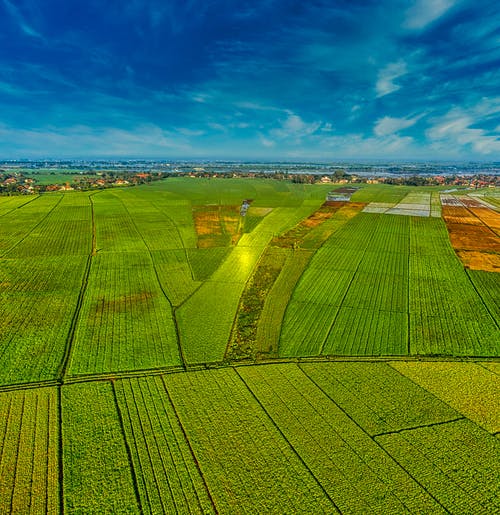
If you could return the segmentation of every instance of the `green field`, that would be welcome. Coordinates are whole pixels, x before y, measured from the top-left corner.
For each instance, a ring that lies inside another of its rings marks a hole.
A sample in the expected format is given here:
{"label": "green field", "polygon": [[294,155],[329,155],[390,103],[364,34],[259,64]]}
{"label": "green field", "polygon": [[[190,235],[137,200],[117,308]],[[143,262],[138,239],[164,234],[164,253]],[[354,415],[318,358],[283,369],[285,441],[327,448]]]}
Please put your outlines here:
{"label": "green field", "polygon": [[[170,179],[127,189],[46,194],[30,197],[0,197],[0,504],[0,513],[493,513],[500,511],[499,467],[500,397],[500,271],[473,270],[463,265],[451,245],[435,189],[365,185],[352,196],[352,202],[323,205],[332,184],[306,185],[268,179]],[[434,216],[411,216],[362,211],[367,203],[405,204],[426,198]],[[243,199],[253,200],[245,218],[238,214]]]}

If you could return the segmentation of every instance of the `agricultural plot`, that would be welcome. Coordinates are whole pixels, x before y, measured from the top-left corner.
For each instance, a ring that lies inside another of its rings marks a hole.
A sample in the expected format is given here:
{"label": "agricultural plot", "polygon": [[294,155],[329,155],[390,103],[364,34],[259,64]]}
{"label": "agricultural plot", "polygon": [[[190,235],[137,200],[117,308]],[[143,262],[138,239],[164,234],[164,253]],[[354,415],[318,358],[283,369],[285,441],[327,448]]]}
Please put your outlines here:
{"label": "agricultural plot", "polygon": [[494,513],[500,510],[498,483],[500,468],[498,457],[500,449],[500,441],[468,420],[464,419],[438,425],[378,436],[374,439],[409,472],[448,513]]}
{"label": "agricultural plot", "polygon": [[207,281],[227,257],[232,250],[232,248],[226,247],[218,247],[220,248],[198,249],[190,248],[186,250],[187,256],[194,280],[199,281]]}
{"label": "agricultural plot", "polygon": [[41,257],[37,259],[37,266],[33,270],[33,262],[30,258],[16,259],[2,259],[0,267],[0,384],[5,384],[31,381],[52,380],[56,378],[65,353],[72,320],[76,309],[86,261],[85,256],[66,256],[62,257]]}
{"label": "agricultural plot", "polygon": [[31,234],[36,235],[42,226],[44,221],[50,216],[55,208],[62,200],[63,196],[49,196],[45,195],[41,197],[36,197],[32,202],[21,205],[18,209],[10,210],[2,216],[2,230],[0,233],[0,256],[6,257],[9,251],[15,250],[16,246],[21,245]]}
{"label": "agricultural plot", "polygon": [[306,377],[296,365],[255,366],[253,367],[239,367],[238,372],[256,396],[263,408],[274,421],[286,439],[299,455],[307,468],[314,474],[329,497],[341,513],[400,513],[408,511],[439,512],[441,507],[427,496],[425,490],[380,449],[369,436],[352,421],[349,417]]}
{"label": "agricultural plot", "polygon": [[[465,269],[453,250],[444,221],[435,217],[400,216],[361,212],[366,202],[418,205],[424,192],[430,214],[439,212],[437,191],[369,184],[354,193],[353,202],[321,207],[331,185],[302,185],[270,180],[170,179],[144,187],[16,199],[0,198],[0,512],[135,513],[181,512],[208,513],[402,513],[409,512],[494,513],[499,511],[498,469],[499,433],[498,403],[500,286],[498,272]],[[454,225],[495,231],[495,218],[473,199],[453,197],[443,210]],[[193,207],[202,211],[210,204],[221,207],[213,230],[239,235],[237,244],[226,238],[220,247],[199,248]],[[245,218],[225,220],[224,206],[240,206],[243,199],[253,199]],[[459,356],[454,362],[437,361],[439,356]],[[226,353],[228,341],[238,346]],[[244,365],[233,361],[250,358]]]}
{"label": "agricultural plot", "polygon": [[404,199],[386,212],[388,214],[393,214],[407,216],[418,216],[427,217],[431,216],[431,192],[411,192],[406,195]]}
{"label": "agricultural plot", "polygon": [[[459,418],[460,414],[444,402],[402,375],[398,362],[390,362],[394,369],[388,363],[334,362],[330,363],[304,363],[299,366],[309,378],[358,425],[371,436],[383,433],[395,432],[410,428],[449,421]],[[421,363],[414,363],[417,367]]]}
{"label": "agricultural plot", "polygon": [[253,233],[243,235],[236,246],[231,251],[223,262],[206,282],[176,310],[176,317],[179,329],[181,345],[186,362],[193,363],[219,362],[223,360],[240,301],[245,285],[265,248],[272,238],[273,230],[286,229],[299,220],[304,214],[310,214],[314,209],[315,203],[297,208],[277,208],[267,215]]}
{"label": "agricultural plot", "polygon": [[409,293],[410,319],[410,354],[482,355],[491,356],[498,354],[498,326],[451,249],[445,227],[441,220],[429,220],[424,231],[414,218],[411,225],[411,247],[417,251],[410,254],[410,289]]}
{"label": "agricultural plot", "polygon": [[119,198],[132,220],[134,225],[145,244],[150,251],[163,250],[184,249],[182,235],[174,220],[167,216],[164,211],[155,206],[153,203],[143,200],[136,200],[132,201],[122,194]]}
{"label": "agricultural plot", "polygon": [[206,513],[215,512],[205,483],[171,404],[166,394],[161,377],[136,379],[115,381],[114,386],[128,446],[136,479],[142,513]]}
{"label": "agricultural plot", "polygon": [[[306,267],[313,252],[304,252],[300,250],[304,246],[315,251],[336,230],[361,210],[361,205],[346,206],[344,202],[327,202],[309,216],[287,232],[272,239],[270,246],[266,249],[247,284],[241,298],[237,316],[234,324],[230,342],[226,355],[228,359],[254,358],[262,352],[269,354],[272,348],[275,355],[277,354],[278,332],[270,339],[271,334],[267,333],[267,340],[263,345],[257,340],[258,326],[273,324],[275,329],[280,327],[285,307],[292,291],[301,273]],[[281,308],[273,309],[275,320],[271,321],[266,318],[268,314],[260,321],[268,296],[273,289],[275,282],[282,276],[279,292],[281,300],[277,300],[275,291],[273,298]],[[285,284],[288,288],[283,291]]]}
{"label": "agricultural plot", "polygon": [[492,272],[477,271],[473,270],[468,270],[467,273],[475,288],[492,317],[500,328],[500,274]]}
{"label": "agricultural plot", "polygon": [[164,250],[152,251],[151,255],[159,281],[166,295],[173,306],[176,307],[183,303],[203,282],[193,279],[193,273],[185,249],[177,250]]}
{"label": "agricultural plot", "polygon": [[163,202],[155,197],[155,201],[152,202],[154,206],[160,210],[166,217],[174,222],[181,238],[184,248],[196,248],[197,239],[192,212],[191,202],[187,199],[179,200],[170,200]]}
{"label": "agricultural plot", "polygon": [[134,478],[130,467],[125,440],[116,406],[112,385],[108,383],[94,382],[95,383],[69,385],[62,387],[62,407],[64,502],[65,511],[69,513],[139,513],[139,506],[134,487]]}
{"label": "agricultural plot", "polygon": [[60,487],[59,482],[58,437],[57,392],[55,388],[40,388],[32,390],[0,392],[0,513],[57,513],[59,509],[59,501]]}
{"label": "agricultural plot", "polygon": [[479,364],[469,363],[456,363],[434,362],[424,363],[396,362],[390,364],[393,368],[450,405],[463,415],[491,433],[500,433],[500,414],[498,410],[498,402],[500,398],[500,377]]}
{"label": "agricultural plot", "polygon": [[193,215],[196,231],[198,238],[197,246],[200,248],[222,247],[236,244],[240,236],[242,228],[242,224],[238,206],[212,205],[205,205],[201,206],[193,206]]}
{"label": "agricultural plot", "polygon": [[[315,255],[298,284],[286,311],[280,342],[280,356],[329,354],[406,354],[407,345],[408,231],[408,224],[405,218],[362,214],[349,221],[327,241]],[[374,266],[378,272],[373,273]]]}
{"label": "agricultural plot", "polygon": [[311,512],[332,513],[336,511],[330,499],[284,438],[234,371],[230,369],[222,369],[164,376],[165,384],[199,463],[217,511],[221,513],[239,512],[244,513],[266,513]]}
{"label": "agricultural plot", "polygon": [[93,201],[93,207],[95,219],[96,247],[96,252],[146,252],[147,248],[145,243],[125,205],[111,192],[105,191],[94,196]]}
{"label": "agricultural plot", "polygon": [[473,270],[496,271],[500,270],[500,214],[488,208],[484,207],[476,200],[470,197],[456,197],[449,195],[441,195],[443,215],[448,230],[451,243],[457,254],[466,267]]}
{"label": "agricultural plot", "polygon": [[161,367],[180,364],[178,344],[171,306],[161,290],[149,253],[131,252],[102,252],[93,257],[88,283],[76,327],[69,369],[71,375]]}
{"label": "agricultural plot", "polygon": [[32,196],[28,197],[24,196],[0,196],[0,217],[4,216],[15,210],[19,209],[25,205],[39,198],[38,196]]}
{"label": "agricultural plot", "polygon": [[[90,252],[92,236],[91,207],[88,196],[72,196],[66,195],[59,198],[57,203],[46,214],[23,239],[19,240],[3,257],[14,258],[37,258],[44,256],[88,255]],[[30,206],[34,208],[38,201],[33,202],[21,209],[30,209]]]}

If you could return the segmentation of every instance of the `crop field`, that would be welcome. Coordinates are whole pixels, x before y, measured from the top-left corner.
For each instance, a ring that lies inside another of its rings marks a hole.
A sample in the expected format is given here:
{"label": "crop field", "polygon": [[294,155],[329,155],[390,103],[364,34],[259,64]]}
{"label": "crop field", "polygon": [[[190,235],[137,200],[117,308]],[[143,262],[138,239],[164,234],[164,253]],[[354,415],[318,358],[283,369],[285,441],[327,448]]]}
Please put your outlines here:
{"label": "crop field", "polygon": [[349,201],[325,201],[334,184],[300,184],[268,179],[211,179],[169,178],[149,185],[88,192],[62,192],[0,198],[0,513],[500,513],[500,377],[500,219],[494,190],[484,197],[440,193],[438,188],[362,184]]}

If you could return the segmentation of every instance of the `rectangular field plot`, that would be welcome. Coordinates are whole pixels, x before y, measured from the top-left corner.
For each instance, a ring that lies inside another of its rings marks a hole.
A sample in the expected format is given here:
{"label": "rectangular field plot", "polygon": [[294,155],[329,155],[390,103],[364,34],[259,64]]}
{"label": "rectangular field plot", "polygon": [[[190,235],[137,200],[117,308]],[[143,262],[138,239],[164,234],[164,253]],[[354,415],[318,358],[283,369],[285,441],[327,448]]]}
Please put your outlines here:
{"label": "rectangular field plot", "polygon": [[408,219],[392,216],[383,217],[361,214],[344,224],[315,254],[296,287],[285,314],[280,341],[280,356],[326,354],[357,355],[372,354],[406,354],[408,345],[408,276],[409,224]]}
{"label": "rectangular field plot", "polygon": [[[35,197],[32,202],[20,205],[14,209],[10,208],[4,212],[1,218],[2,224],[0,234],[0,256],[4,255],[12,248],[18,244],[32,232],[50,213],[61,200],[62,196],[47,196]],[[13,199],[22,197],[9,197]],[[22,200],[27,200],[23,197]],[[4,199],[7,197],[0,197]]]}
{"label": "rectangular field plot", "polygon": [[374,309],[352,308],[347,306],[340,309],[326,339],[321,353],[325,355],[403,355],[407,354],[408,343],[407,328],[407,314],[403,312],[378,310]]}
{"label": "rectangular field plot", "polygon": [[332,513],[336,511],[330,499],[269,418],[232,368],[164,376],[165,383],[200,467],[218,512],[223,513],[287,513],[296,512],[319,513]]}
{"label": "rectangular field plot", "polygon": [[161,377],[115,381],[115,389],[126,438],[134,467],[141,504],[142,513],[210,513],[214,511],[207,489],[166,392]]}
{"label": "rectangular field plot", "polygon": [[375,437],[376,441],[422,485],[430,495],[439,502],[448,513],[461,514],[465,513],[484,514],[498,513],[500,509],[500,491],[498,479],[500,475],[500,464],[498,457],[500,450],[500,440],[491,435],[468,420],[460,420],[430,427],[426,427]]}
{"label": "rectangular field plot", "polygon": [[441,512],[440,508],[412,478],[401,469],[387,454],[311,381],[305,375],[296,365],[264,365],[252,367],[237,367],[238,372],[306,466],[317,479],[336,507],[343,513],[398,513],[418,511],[424,513]]}
{"label": "rectangular field plot", "polygon": [[[78,195],[64,195],[58,199],[57,203],[53,204],[53,209],[49,209],[44,217],[27,233],[25,238],[17,242],[4,257],[15,258],[38,258],[42,256],[54,256],[87,255],[91,253],[92,231],[92,219],[91,205],[88,196]],[[37,207],[38,200],[23,207],[21,211],[25,209],[31,210]]]}
{"label": "rectangular field plot", "polygon": [[127,210],[121,199],[116,196],[113,192],[107,191],[93,196],[92,200],[95,219],[96,241],[97,252],[145,252],[147,248],[135,224],[134,220]]}
{"label": "rectangular field plot", "polygon": [[123,205],[137,230],[143,239],[149,250],[156,250],[181,249],[184,247],[181,233],[174,220],[167,215],[150,201],[134,198],[129,198],[125,191],[119,191],[116,195]]}
{"label": "rectangular field plot", "polygon": [[[385,363],[371,363],[339,362],[337,363],[304,363],[299,366],[318,387],[322,390],[358,424],[371,435],[456,419],[460,415],[446,404],[395,370]],[[418,367],[424,364],[416,363]]]}
{"label": "rectangular field plot", "polygon": [[118,412],[116,406],[111,383],[89,383],[63,386],[62,391],[63,457],[64,485],[64,501],[65,511],[69,513],[140,513],[139,505],[135,493],[133,476]]}
{"label": "rectangular field plot", "polygon": [[30,258],[0,260],[0,384],[55,379],[59,367],[62,362],[73,317],[76,309],[87,258],[83,256],[67,256],[65,257],[40,257],[35,268]]}
{"label": "rectangular field plot", "polygon": [[180,363],[177,339],[171,306],[161,290],[150,256],[146,253],[109,253],[98,253],[93,259],[87,288],[75,333],[74,345],[70,366],[70,373],[74,375],[112,371],[118,371],[176,365]]}
{"label": "rectangular field plot", "polygon": [[499,410],[500,388],[500,376],[477,363],[444,362],[413,363],[395,362],[390,365],[419,385],[447,403],[462,414],[491,433],[500,432],[500,414]]}
{"label": "rectangular field plot", "polygon": [[0,512],[17,514],[40,513],[59,513],[59,481],[57,392],[56,388],[41,388],[34,390],[17,391],[0,393]]}

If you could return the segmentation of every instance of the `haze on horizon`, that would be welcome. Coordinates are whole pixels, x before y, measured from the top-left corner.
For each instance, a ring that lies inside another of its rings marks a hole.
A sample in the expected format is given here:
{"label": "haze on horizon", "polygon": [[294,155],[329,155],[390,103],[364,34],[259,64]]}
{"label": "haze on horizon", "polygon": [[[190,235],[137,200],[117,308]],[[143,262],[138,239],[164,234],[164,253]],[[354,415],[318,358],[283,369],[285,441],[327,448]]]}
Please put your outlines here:
{"label": "haze on horizon", "polygon": [[110,1],[0,0],[0,154],[1,158],[94,157],[200,158],[272,160],[406,159],[499,161],[500,153],[500,6],[497,1],[447,0],[416,0],[348,1],[244,0],[236,4],[228,0],[152,0]]}

